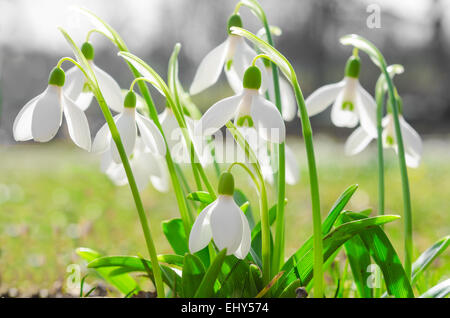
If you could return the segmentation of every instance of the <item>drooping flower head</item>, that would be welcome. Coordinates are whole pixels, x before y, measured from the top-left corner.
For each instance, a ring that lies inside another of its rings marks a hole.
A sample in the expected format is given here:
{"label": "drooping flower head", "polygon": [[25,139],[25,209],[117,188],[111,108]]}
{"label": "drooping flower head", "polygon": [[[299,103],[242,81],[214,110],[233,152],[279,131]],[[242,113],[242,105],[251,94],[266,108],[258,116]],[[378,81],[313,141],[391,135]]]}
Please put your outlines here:
{"label": "drooping flower head", "polygon": [[29,101],[21,110],[14,121],[13,128],[13,134],[16,141],[24,141],[32,139],[39,142],[47,142],[54,138],[58,131],[62,123],[62,114],[66,119],[70,136],[76,145],[88,151],[91,149],[91,139],[88,122],[84,113],[72,99],[66,95],[63,89],[65,82],[65,73],[60,67],[55,67],[50,74],[47,87],[44,92]]}
{"label": "drooping flower head", "polygon": [[[136,96],[133,91],[129,91],[125,97],[123,111],[114,117],[115,122],[127,156],[130,157],[135,148],[138,130],[145,145],[152,152],[164,156],[166,152],[166,147],[163,136],[155,124],[149,119],[140,114],[136,110]],[[100,153],[107,152],[111,153],[105,157],[106,159],[110,155],[112,159],[115,163],[121,163],[121,159],[115,143],[112,139],[112,137],[108,126],[106,122],[97,133],[92,146],[92,151]]]}
{"label": "drooping flower head", "polygon": [[[396,93],[396,98],[399,111],[399,118],[400,126],[405,152],[405,158],[407,166],[414,168],[418,167],[420,163],[422,152],[422,141],[418,133],[407,123],[402,114],[403,113],[402,100],[400,96]],[[393,148],[397,153],[398,147],[395,130],[394,119],[392,112],[392,106],[389,99],[387,105],[387,115],[383,118],[382,123],[383,130],[382,135],[383,148]],[[345,145],[345,151],[347,155],[355,155],[364,150],[374,137],[367,134],[365,130],[359,127],[348,138]]]}
{"label": "drooping flower head", "polygon": [[[81,50],[91,67],[97,80],[100,89],[107,105],[116,112],[121,112],[123,109],[123,99],[120,87],[114,79],[108,74],[96,65],[95,66],[94,59],[95,53],[94,48],[91,43],[86,42],[82,45]],[[74,66],[67,71],[67,78],[64,90],[67,95],[76,102],[82,110],[86,110],[89,106],[93,98],[93,94],[85,79],[84,74],[80,71],[78,67]]]}
{"label": "drooping flower head", "polygon": [[[167,165],[164,157],[159,154],[151,152],[149,148],[147,148],[141,137],[138,137],[133,151],[129,161],[130,165],[132,171],[139,191],[144,190],[148,185],[150,181],[155,189],[160,192],[167,192],[169,189],[169,178]],[[113,161],[110,152],[105,152],[102,156],[100,168],[116,185],[121,186],[128,184],[128,179],[122,163],[117,163]]]}
{"label": "drooping flower head", "polygon": [[234,187],[234,179],[231,173],[223,172],[220,177],[218,191],[219,195],[217,199],[206,207],[202,211],[197,218],[191,230],[189,238],[189,250],[193,253],[199,251],[208,245],[212,238],[219,249],[220,250],[227,248],[227,255],[234,254],[237,258],[244,259],[250,250],[251,240],[251,234],[248,222],[246,217],[233,199]]}
{"label": "drooping flower head", "polygon": [[348,59],[345,70],[345,76],[343,80],[337,83],[323,86],[312,93],[305,101],[309,116],[315,115],[323,111],[334,101],[331,112],[331,120],[333,124],[339,127],[346,127],[351,128],[356,127],[359,122],[362,128],[370,135],[376,137],[376,103],[372,97],[360,84],[358,79],[360,71],[360,60],[358,56],[353,55]]}
{"label": "drooping flower head", "polygon": [[244,74],[243,87],[242,93],[221,100],[210,107],[197,124],[196,131],[196,135],[204,136],[213,134],[226,124],[229,120],[233,120],[238,127],[246,126],[256,128],[260,137],[267,141],[275,143],[282,143],[285,139],[285,127],[284,122],[276,106],[262,96],[259,92],[261,85],[261,73],[258,67],[254,66],[250,66]]}
{"label": "drooping flower head", "polygon": [[[206,55],[200,63],[190,89],[190,94],[196,94],[216,83],[223,69],[227,77],[229,84],[236,93],[242,92],[242,83],[244,74],[246,70],[252,63],[252,59],[256,56],[256,52],[248,45],[242,37],[231,34],[230,28],[234,26],[242,27],[242,21],[240,15],[234,14],[229,18],[227,28],[228,32],[228,36],[226,40]],[[261,61],[258,61],[257,64],[263,72],[262,88],[267,87],[266,82],[267,77]]]}

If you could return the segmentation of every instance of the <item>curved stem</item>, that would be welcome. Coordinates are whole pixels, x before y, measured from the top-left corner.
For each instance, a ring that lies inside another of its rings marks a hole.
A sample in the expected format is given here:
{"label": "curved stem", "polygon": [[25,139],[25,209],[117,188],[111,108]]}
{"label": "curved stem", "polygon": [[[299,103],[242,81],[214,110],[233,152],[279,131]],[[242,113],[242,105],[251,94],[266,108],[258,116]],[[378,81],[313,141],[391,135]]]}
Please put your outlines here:
{"label": "curved stem", "polygon": [[384,215],[385,201],[385,196],[384,191],[385,193],[384,178],[384,163],[383,144],[382,135],[383,129],[382,125],[383,111],[383,94],[376,94],[377,112],[377,140],[378,162],[378,214]]}
{"label": "curved stem", "polygon": [[90,38],[93,33],[97,33],[102,35],[109,39],[111,42],[115,43],[114,39],[112,38],[102,31],[97,29],[91,29],[91,30],[87,32],[86,38],[86,42],[88,42]]}
{"label": "curved stem", "polygon": [[402,189],[404,205],[404,238],[405,258],[404,265],[406,274],[409,280],[411,279],[412,269],[413,250],[412,231],[412,214],[409,182],[406,163],[404,147],[400,124],[398,107],[394,91],[394,86],[388,72],[385,63],[382,64],[382,69],[386,79],[390,101],[392,106],[392,111],[394,119],[394,125],[396,136],[399,164],[402,183]]}
{"label": "curved stem", "polygon": [[261,227],[262,249],[262,264],[263,281],[266,286],[270,282],[271,274],[271,261],[270,238],[270,229],[269,214],[267,202],[267,192],[259,163],[255,154],[246,140],[232,122],[229,120],[226,126],[231,133],[238,144],[244,151],[249,161],[254,169],[260,184],[260,211]]}
{"label": "curved stem", "polygon": [[153,273],[155,280],[157,295],[160,298],[164,298],[165,296],[163,283],[155,246],[152,237],[148,222],[136,183],[132,170],[118,131],[112,116],[100,91],[98,90],[95,95],[102,111],[111,133],[112,138],[114,141],[120,155],[132,193],[138,213],[151,261],[153,265]]}
{"label": "curved stem", "polygon": [[312,131],[303,96],[300,87],[296,78],[293,78],[292,82],[294,89],[299,110],[302,128],[302,132],[305,143],[308,164],[310,183],[310,188],[312,204],[313,230],[313,236],[314,266],[313,270],[314,280],[314,297],[319,298],[323,298],[323,253],[321,217],[320,208],[319,188],[316,164],[313,144]]}

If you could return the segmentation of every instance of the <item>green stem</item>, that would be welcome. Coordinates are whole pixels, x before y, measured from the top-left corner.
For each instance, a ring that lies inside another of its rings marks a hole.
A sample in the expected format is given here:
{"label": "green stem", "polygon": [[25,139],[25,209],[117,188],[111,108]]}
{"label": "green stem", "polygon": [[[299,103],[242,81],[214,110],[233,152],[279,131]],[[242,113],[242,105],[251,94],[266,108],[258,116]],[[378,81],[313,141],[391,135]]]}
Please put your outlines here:
{"label": "green stem", "polygon": [[384,215],[385,203],[385,193],[384,195],[385,190],[384,181],[384,165],[383,144],[382,135],[383,129],[382,125],[383,111],[383,94],[376,94],[377,112],[377,140],[378,162],[378,215]]}
{"label": "green stem", "polygon": [[155,280],[157,295],[160,298],[164,298],[165,296],[163,283],[155,246],[152,237],[148,222],[136,183],[132,170],[118,131],[108,107],[100,91],[97,91],[96,97],[102,111],[111,133],[112,138],[114,141],[120,155],[132,193],[138,213],[151,261],[153,265],[153,272]]}
{"label": "green stem", "polygon": [[[191,218],[183,192],[179,179],[177,177],[176,171],[173,160],[171,156],[170,151],[166,151],[165,157],[175,194],[178,204],[183,224],[184,229],[187,236],[189,235],[193,220]],[[142,80],[137,81],[140,92],[147,104],[149,112],[150,117],[163,135],[167,148],[167,142],[161,126],[155,106],[152,99],[148,88]],[[137,80],[141,76],[139,72],[129,63],[127,63],[131,71]]]}
{"label": "green stem", "polygon": [[[284,216],[285,196],[285,142],[278,144],[278,171],[276,175],[278,177],[277,188],[277,210],[276,221],[275,244],[272,273],[274,277],[278,272],[284,260],[285,222]],[[275,63],[271,62],[275,100],[275,104],[281,115],[282,112],[282,104],[281,99],[278,68]],[[273,48],[274,46],[269,25],[264,15],[263,23],[266,33],[268,42]]]}
{"label": "green stem", "polygon": [[405,155],[404,147],[400,124],[398,107],[394,91],[394,86],[387,70],[386,64],[382,63],[383,74],[385,75],[388,88],[389,96],[392,107],[398,152],[399,165],[400,169],[402,184],[402,189],[404,205],[404,237],[405,257],[404,266],[408,279],[411,279],[412,269],[413,250],[412,231],[412,218],[411,203],[409,183]]}
{"label": "green stem", "polygon": [[303,96],[300,87],[296,78],[293,78],[292,82],[294,89],[299,110],[302,128],[302,133],[304,138],[309,170],[310,184],[310,189],[312,204],[313,230],[313,235],[314,239],[313,243],[314,259],[313,271],[314,279],[314,297],[318,298],[322,298],[324,285],[323,276],[323,253],[321,217],[320,208],[319,188],[316,164],[313,144],[312,131]]}

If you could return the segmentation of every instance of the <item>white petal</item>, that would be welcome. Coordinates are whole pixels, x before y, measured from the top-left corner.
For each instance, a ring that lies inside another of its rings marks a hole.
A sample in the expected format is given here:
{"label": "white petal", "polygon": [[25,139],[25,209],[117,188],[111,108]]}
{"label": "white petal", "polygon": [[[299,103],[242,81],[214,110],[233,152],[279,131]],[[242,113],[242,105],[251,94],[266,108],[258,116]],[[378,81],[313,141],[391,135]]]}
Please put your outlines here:
{"label": "white petal", "polygon": [[136,122],[139,128],[140,133],[144,143],[151,151],[165,157],[166,151],[166,145],[163,137],[160,131],[156,125],[149,119],[145,117],[138,113],[137,113]]}
{"label": "white petal", "polygon": [[[92,152],[99,153],[106,151],[110,145],[111,140],[111,136],[108,124],[106,122],[99,130],[96,135],[93,142],[91,150]],[[119,115],[115,115],[114,119],[116,122]]]}
{"label": "white petal", "polygon": [[376,103],[372,96],[358,83],[358,95],[356,99],[356,106],[359,114],[361,127],[366,130],[367,133],[374,138],[378,137],[377,136],[376,121],[376,107],[377,109]]}
{"label": "white petal", "polygon": [[195,252],[199,251],[208,245],[212,237],[212,233],[210,223],[210,218],[212,209],[217,205],[218,201],[216,200],[203,209],[203,210],[196,219],[189,235],[189,249],[191,253],[195,253]]}
{"label": "white petal", "polygon": [[340,82],[323,86],[316,90],[307,98],[305,102],[307,110],[309,116],[313,116],[323,111],[336,99],[338,95],[342,90],[345,84],[344,80]]}
{"label": "white petal", "polygon": [[226,58],[228,47],[228,39],[222,43],[206,55],[200,63],[196,73],[192,84],[190,88],[190,94],[196,94],[200,92],[208,87],[212,85],[217,81],[219,77]]}
{"label": "white petal", "polygon": [[45,92],[41,96],[36,103],[32,116],[31,132],[34,140],[41,142],[46,142],[52,139],[56,134],[61,124],[62,118],[61,95],[61,88],[51,85],[49,85]]}
{"label": "white petal", "polygon": [[403,116],[400,116],[399,120],[403,139],[404,139],[405,154],[405,158],[407,159],[408,166],[412,167],[416,167],[419,165],[423,147],[421,138],[415,130],[404,120]]}
{"label": "white petal", "polygon": [[291,149],[286,144],[285,146],[285,179],[287,184],[294,185],[299,181],[300,177],[300,169],[295,155]]}
{"label": "white petal", "polygon": [[242,239],[240,244],[236,251],[234,253],[235,256],[240,259],[244,259],[247,255],[250,249],[251,243],[251,233],[247,218],[246,217],[241,211],[240,213],[243,230]]}
{"label": "white petal", "polygon": [[331,111],[331,119],[334,125],[338,127],[346,127],[351,128],[355,127],[358,123],[359,119],[355,109],[352,111],[342,109],[343,95],[341,92],[337,97]]}
{"label": "white petal", "polygon": [[196,125],[195,130],[195,135],[197,136],[212,135],[234,117],[236,111],[241,99],[242,99],[242,95],[236,95],[221,100],[216,103],[209,108]]}
{"label": "white petal", "polygon": [[[137,131],[135,117],[135,109],[125,108],[123,113],[118,116],[116,124],[126,155],[129,157],[132,153],[134,149],[137,135]],[[121,159],[115,143],[114,141],[111,141],[111,153],[113,160],[117,163],[121,163]]]}
{"label": "white petal", "polygon": [[37,102],[42,94],[40,94],[28,102],[20,111],[16,117],[14,121],[13,128],[13,133],[15,141],[24,141],[32,139],[32,134],[31,130],[32,122],[32,118],[33,112]]}
{"label": "white petal", "polygon": [[254,121],[259,134],[266,140],[275,143],[280,143],[284,141],[286,135],[284,122],[277,108],[269,101],[258,95],[253,97],[251,109],[251,116]]}
{"label": "white petal", "polygon": [[165,108],[163,112],[158,115],[161,126],[168,146],[171,151],[173,150],[172,148],[181,141],[183,143],[183,139],[180,139],[181,136],[178,123],[173,112],[170,108]]}
{"label": "white petal", "polygon": [[346,155],[350,155],[349,156],[358,154],[360,152],[366,148],[373,138],[370,136],[368,134],[362,127],[359,127],[350,135],[346,142],[345,147],[345,151]]}
{"label": "white petal", "polygon": [[109,151],[105,152],[101,155],[100,165],[100,168],[101,172],[106,173],[107,173],[109,169],[115,167],[113,166],[118,166],[112,159],[111,152]]}
{"label": "white petal", "polygon": [[117,83],[111,76],[101,69],[92,63],[92,67],[102,94],[109,108],[117,112],[122,112],[123,108],[123,99],[120,87]]}
{"label": "white petal", "polygon": [[150,178],[151,182],[153,186],[157,191],[165,193],[169,191],[169,176],[167,164],[165,158],[161,156],[155,154],[155,155],[151,154],[154,156],[154,167],[156,171],[151,173]]}
{"label": "white petal", "polygon": [[63,89],[64,93],[71,99],[73,100],[78,107],[84,111],[88,108],[93,98],[93,95],[91,91],[84,91],[86,81],[84,75],[78,67],[75,66],[71,68],[66,72],[65,83]]}
{"label": "white petal", "polygon": [[[252,64],[253,59],[257,54],[254,49],[249,46],[243,37],[239,37],[235,39],[236,41],[235,55],[231,58],[232,60],[227,78],[228,78],[230,85],[236,93],[242,92],[243,87],[243,79],[245,72]],[[259,91],[262,95],[267,89],[269,81],[265,65],[264,64],[261,59],[257,59],[256,66],[261,70],[261,87]]]}
{"label": "white petal", "polygon": [[239,246],[242,240],[243,232],[243,228],[240,214],[242,213],[240,209],[236,204],[231,196],[226,196],[220,195],[217,200],[217,204],[212,208],[210,220],[213,239],[220,251],[227,247],[227,255],[233,254]]}
{"label": "white petal", "polygon": [[63,93],[62,99],[64,112],[67,123],[70,136],[76,145],[85,150],[90,151],[91,147],[91,137],[88,122],[85,113],[79,108],[74,103],[74,102]]}
{"label": "white petal", "polygon": [[298,111],[298,108],[296,102],[295,96],[292,90],[292,88],[288,81],[287,82],[284,78],[280,77],[280,82],[279,80],[280,86],[281,100],[282,104],[281,106],[283,119],[286,121],[290,121],[294,119]]}
{"label": "white petal", "polygon": [[227,65],[224,65],[224,71],[229,84],[232,89],[235,93],[236,94],[240,94],[243,90],[243,85],[242,78],[239,76],[234,67],[229,67],[228,69]]}

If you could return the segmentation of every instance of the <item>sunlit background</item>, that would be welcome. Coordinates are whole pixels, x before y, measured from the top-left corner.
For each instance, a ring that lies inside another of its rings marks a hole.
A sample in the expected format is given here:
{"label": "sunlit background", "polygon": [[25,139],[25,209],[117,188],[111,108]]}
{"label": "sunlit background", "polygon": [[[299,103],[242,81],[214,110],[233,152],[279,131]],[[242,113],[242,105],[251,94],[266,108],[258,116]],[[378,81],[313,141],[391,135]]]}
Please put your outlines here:
{"label": "sunlit background", "polygon": [[[189,88],[197,66],[206,53],[225,40],[227,20],[237,1],[186,0],[70,1],[0,0],[0,294],[13,295],[52,294],[64,291],[67,265],[81,262],[73,252],[76,246],[88,246],[110,254],[135,254],[143,250],[143,240],[128,187],[116,188],[98,169],[98,157],[85,153],[67,140],[68,133],[64,122],[55,140],[47,144],[15,143],[12,137],[12,127],[15,116],[26,102],[45,89],[49,72],[62,56],[71,56],[70,49],[56,27],[63,26],[80,46],[84,41],[86,32],[93,27],[85,17],[72,10],[70,6],[83,6],[97,13],[121,34],[131,52],[141,57],[166,78],[168,60],[175,44],[181,42],[180,65],[180,78],[184,87]],[[275,39],[275,45],[294,65],[305,97],[324,84],[342,80],[346,60],[351,53],[350,48],[340,45],[338,37],[350,33],[357,33],[373,41],[381,50],[389,63],[398,63],[405,66],[405,73],[396,77],[395,82],[402,97],[405,117],[425,140],[423,164],[417,169],[410,169],[415,232],[416,256],[439,238],[449,233],[450,160],[450,2],[441,0],[363,1],[261,0],[270,24],[280,27],[284,33]],[[359,183],[360,189],[349,207],[353,209],[376,208],[377,190],[375,148],[373,144],[363,153],[354,157],[344,157],[343,143],[352,130],[332,127],[329,110],[311,118],[315,135],[324,214],[347,185]],[[287,124],[290,144],[295,148],[301,170],[301,184],[288,188],[288,255],[312,233],[310,217],[306,163],[297,119]],[[142,195],[158,244],[158,252],[168,252],[170,248],[163,238],[160,221],[178,216],[173,193],[160,194],[150,187]],[[90,38],[96,50],[95,63],[114,77],[123,88],[129,87],[132,77],[113,45],[100,35],[95,34]],[[402,214],[401,189],[397,163],[394,153],[389,151],[387,155],[387,206],[390,213]],[[202,111],[219,99],[231,95],[232,91],[222,74],[219,83],[193,98]],[[362,54],[361,84],[372,94],[380,71]],[[87,115],[93,137],[104,121],[99,108],[90,106]],[[388,226],[388,232],[402,256],[402,222]],[[368,5],[379,5],[381,28],[368,28]],[[254,32],[261,28],[257,18],[244,8],[241,13],[245,27]],[[448,277],[450,267],[448,254],[437,266]],[[155,92],[154,96],[159,110],[163,109],[164,102]],[[251,194],[253,189],[243,186]],[[438,280],[441,276],[426,279]]]}

